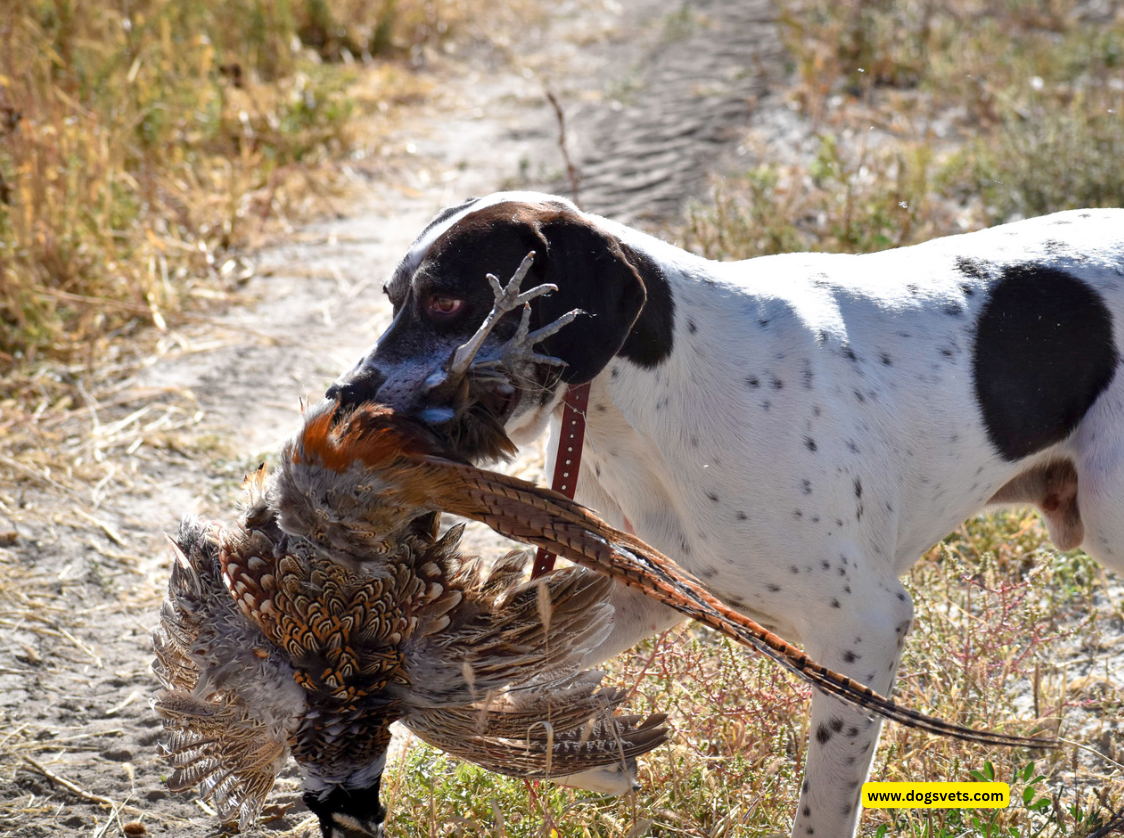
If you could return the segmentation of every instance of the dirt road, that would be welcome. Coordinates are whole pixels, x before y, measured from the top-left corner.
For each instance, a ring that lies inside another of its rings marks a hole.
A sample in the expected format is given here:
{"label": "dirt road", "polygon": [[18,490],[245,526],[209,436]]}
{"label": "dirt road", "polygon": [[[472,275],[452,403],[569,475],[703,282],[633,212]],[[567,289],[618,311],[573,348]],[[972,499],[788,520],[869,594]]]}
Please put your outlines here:
{"label": "dirt road", "polygon": [[[486,42],[470,43],[428,69],[435,93],[396,129],[387,163],[348,217],[302,229],[285,242],[253,256],[258,272],[241,293],[246,303],[216,318],[168,333],[151,362],[89,398],[89,409],[60,431],[60,443],[97,467],[98,481],[87,483],[36,472],[0,491],[0,834],[24,838],[119,835],[127,824],[141,822],[146,834],[218,835],[219,823],[187,795],[170,795],[161,785],[166,766],[156,755],[160,726],[148,703],[153,689],[150,638],[170,560],[163,538],[185,511],[229,517],[242,473],[272,454],[297,425],[300,397],[317,398],[331,379],[350,365],[389,322],[380,283],[436,209],[467,196],[515,186],[569,192],[556,115],[543,92],[553,92],[566,117],[567,149],[581,177],[578,196],[586,209],[652,225],[676,219],[685,198],[703,192],[707,174],[736,158],[737,144],[782,62],[765,0],[706,0],[672,11],[654,0],[582,1]],[[298,789],[291,776],[280,783],[279,801],[292,803]],[[471,544],[482,551],[500,549],[494,538],[477,531]],[[539,459],[532,451],[516,468],[535,477]],[[291,827],[305,816],[299,806],[272,826]]]}

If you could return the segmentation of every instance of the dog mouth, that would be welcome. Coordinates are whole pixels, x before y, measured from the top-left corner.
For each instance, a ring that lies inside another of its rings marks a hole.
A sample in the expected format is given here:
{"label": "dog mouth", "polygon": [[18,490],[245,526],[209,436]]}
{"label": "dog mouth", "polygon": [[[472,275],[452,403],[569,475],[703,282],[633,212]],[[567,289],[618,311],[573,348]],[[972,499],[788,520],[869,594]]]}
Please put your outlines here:
{"label": "dog mouth", "polygon": [[352,389],[328,396],[329,426],[334,433],[341,433],[359,411],[380,406],[418,422],[440,438],[452,454],[473,462],[509,460],[516,453],[516,446],[507,437],[505,425],[517,411],[523,399],[524,375],[515,377],[485,366],[482,370],[472,366],[457,377],[449,377],[443,365],[434,369],[412,405],[394,406],[375,395],[361,394]]}
{"label": "dog mouth", "polygon": [[501,381],[473,382],[470,375],[462,392],[462,399],[453,407],[424,410],[420,417],[436,432],[445,439],[455,453],[473,462],[498,461],[510,460],[516,452],[516,447],[507,436],[505,425],[517,409],[520,399],[520,390],[510,383]]}
{"label": "dog mouth", "polygon": [[517,387],[509,385],[499,385],[488,388],[478,396],[480,407],[496,419],[501,425],[505,425],[515,412],[519,402],[519,391]]}

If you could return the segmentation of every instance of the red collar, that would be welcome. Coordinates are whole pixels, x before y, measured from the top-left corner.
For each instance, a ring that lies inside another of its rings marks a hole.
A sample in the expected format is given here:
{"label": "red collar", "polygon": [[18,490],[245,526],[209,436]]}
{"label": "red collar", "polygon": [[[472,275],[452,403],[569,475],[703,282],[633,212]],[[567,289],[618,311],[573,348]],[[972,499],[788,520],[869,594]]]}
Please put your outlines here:
{"label": "red collar", "polygon": [[[570,499],[574,498],[580,466],[586,428],[586,416],[591,384],[587,383],[568,387],[564,400],[564,408],[552,486],[553,490],[563,494]],[[555,556],[540,546],[536,554],[531,577],[536,578],[553,570]]]}

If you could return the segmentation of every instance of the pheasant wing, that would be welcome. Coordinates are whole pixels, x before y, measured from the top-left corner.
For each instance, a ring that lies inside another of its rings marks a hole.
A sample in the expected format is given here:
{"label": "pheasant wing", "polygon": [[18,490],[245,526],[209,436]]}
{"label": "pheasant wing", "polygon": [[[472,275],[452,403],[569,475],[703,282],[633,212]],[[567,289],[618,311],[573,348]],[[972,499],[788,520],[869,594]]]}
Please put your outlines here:
{"label": "pheasant wing", "polygon": [[[634,757],[652,750],[666,740],[665,715],[639,716],[613,714],[626,695],[620,690],[600,688],[602,673],[582,673],[561,683],[544,683],[506,691],[470,706],[420,709],[410,713],[402,722],[425,741],[453,755],[499,773],[528,778],[557,779],[608,766],[623,768],[622,777],[628,777]],[[626,791],[620,787],[606,790]]]}
{"label": "pheasant wing", "polygon": [[170,735],[164,747],[174,769],[167,783],[174,792],[198,787],[225,821],[238,820],[241,830],[250,828],[288,755],[286,723],[304,701],[285,664],[258,629],[243,618],[221,577],[219,557],[220,532],[185,518],[173,546],[175,560],[159,625],[152,634],[156,659],[153,668],[162,686],[154,705]]}
{"label": "pheasant wing", "polygon": [[528,557],[521,551],[502,558],[490,574],[485,574],[478,562],[464,565],[459,576],[449,581],[465,596],[465,605],[449,612],[439,631],[418,632],[406,649],[412,680],[408,701],[414,706],[450,707],[468,705],[496,691],[526,684],[560,682],[576,674],[583,657],[606,637],[611,627],[612,606],[607,602],[611,580],[580,568],[566,568],[535,580],[523,581],[515,576],[523,574]]}

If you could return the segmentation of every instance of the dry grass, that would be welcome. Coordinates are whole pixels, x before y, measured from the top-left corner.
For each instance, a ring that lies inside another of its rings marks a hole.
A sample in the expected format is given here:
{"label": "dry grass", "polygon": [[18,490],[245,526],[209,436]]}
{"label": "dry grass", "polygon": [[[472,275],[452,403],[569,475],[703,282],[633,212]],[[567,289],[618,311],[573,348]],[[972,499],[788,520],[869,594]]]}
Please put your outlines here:
{"label": "dry grass", "polygon": [[107,354],[134,351],[130,343],[148,326],[161,331],[184,310],[207,308],[237,289],[250,273],[241,251],[261,233],[315,213],[329,212],[351,166],[376,138],[357,139],[353,127],[356,116],[383,111],[418,88],[406,73],[370,73],[357,88],[358,61],[397,62],[445,35],[463,13],[458,0],[386,0],[380,3],[223,0],[217,3],[150,0],[124,4],[111,0],[27,0],[3,5],[0,22],[0,388],[12,395],[4,413],[66,409],[82,399],[74,380],[107,360]]}
{"label": "dry grass", "polygon": [[[207,319],[207,312],[234,299],[254,269],[244,255],[248,247],[304,218],[335,212],[335,201],[362,167],[374,167],[382,127],[392,124],[397,105],[414,99],[425,85],[409,72],[409,61],[445,38],[467,13],[463,0],[323,0],[295,3],[290,0],[138,0],[22,0],[0,8],[0,397],[0,479],[43,486],[63,484],[75,470],[96,485],[112,456],[114,427],[102,427],[107,414],[119,420],[153,397],[189,417],[194,407],[174,394],[121,395],[119,383],[183,323]],[[150,442],[172,446],[179,417],[151,427],[165,408],[155,403],[128,434],[146,427]]]}

